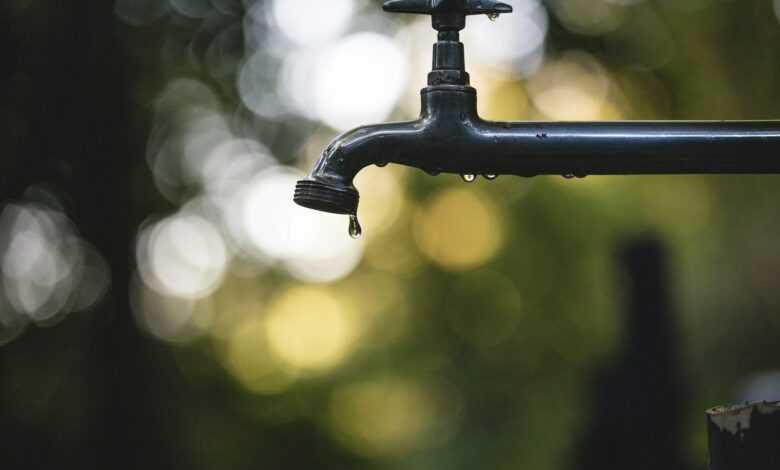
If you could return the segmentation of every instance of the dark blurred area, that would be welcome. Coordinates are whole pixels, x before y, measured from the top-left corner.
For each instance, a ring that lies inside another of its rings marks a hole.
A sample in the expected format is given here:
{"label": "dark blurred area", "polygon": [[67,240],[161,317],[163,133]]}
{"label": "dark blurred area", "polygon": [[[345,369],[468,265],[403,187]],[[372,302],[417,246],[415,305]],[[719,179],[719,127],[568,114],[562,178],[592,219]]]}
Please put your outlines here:
{"label": "dark blurred area", "polygon": [[623,312],[621,340],[616,359],[596,375],[594,415],[586,422],[587,431],[574,468],[589,469],[619,468],[652,469],[662,468],[682,470],[689,467],[685,465],[684,422],[681,417],[685,415],[688,384],[683,382],[674,312],[669,286],[667,255],[662,244],[654,237],[647,236],[631,242],[624,247],[621,254],[622,267],[625,273],[625,304]]}
{"label": "dark blurred area", "polygon": [[[415,117],[435,35],[425,19],[383,14],[379,0],[138,0],[49,2],[20,0],[0,4],[0,406],[0,468],[154,468],[523,469],[702,468],[706,457],[705,408],[732,401],[780,399],[780,251],[777,247],[779,180],[772,176],[512,178],[466,185],[455,175],[429,176],[399,167],[367,168],[358,178],[364,239],[350,239],[345,218],[308,211],[292,205],[293,185],[335,135],[356,125]],[[509,0],[516,12],[497,19],[471,18],[464,36],[469,71],[485,118],[517,120],[780,119],[780,1],[765,0]]]}

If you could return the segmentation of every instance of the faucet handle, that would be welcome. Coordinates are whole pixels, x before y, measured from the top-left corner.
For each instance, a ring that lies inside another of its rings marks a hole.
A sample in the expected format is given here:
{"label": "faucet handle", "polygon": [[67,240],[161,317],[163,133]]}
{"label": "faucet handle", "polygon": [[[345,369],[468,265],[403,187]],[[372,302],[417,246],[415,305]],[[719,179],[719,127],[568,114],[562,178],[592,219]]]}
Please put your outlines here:
{"label": "faucet handle", "polygon": [[383,5],[383,9],[388,12],[399,13],[427,14],[432,16],[434,29],[441,31],[459,31],[465,28],[465,16],[485,14],[493,18],[505,13],[511,13],[513,10],[511,6],[494,0],[386,0]]}

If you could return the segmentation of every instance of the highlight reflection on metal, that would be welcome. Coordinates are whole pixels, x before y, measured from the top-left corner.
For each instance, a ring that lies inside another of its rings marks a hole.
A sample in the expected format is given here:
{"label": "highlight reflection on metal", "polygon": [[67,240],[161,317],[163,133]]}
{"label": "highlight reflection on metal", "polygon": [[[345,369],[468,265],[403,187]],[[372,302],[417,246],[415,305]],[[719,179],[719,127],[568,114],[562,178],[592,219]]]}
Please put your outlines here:
{"label": "highlight reflection on metal", "polygon": [[295,192],[295,202],[305,207],[340,214],[356,214],[359,196],[353,185],[353,177],[366,165],[394,163],[418,168],[432,174],[440,173],[526,176],[547,175],[688,174],[743,174],[780,173],[780,121],[711,121],[537,122],[487,122],[477,115],[477,91],[469,85],[469,76],[464,67],[464,49],[457,32],[464,28],[466,15],[485,14],[492,17],[513,11],[510,6],[490,0],[387,0],[384,5],[385,11],[430,14],[434,28],[439,31],[438,41],[434,46],[433,70],[428,77],[428,86],[422,90],[421,117],[416,121],[365,126],[339,136],[324,152],[309,178],[298,183]]}

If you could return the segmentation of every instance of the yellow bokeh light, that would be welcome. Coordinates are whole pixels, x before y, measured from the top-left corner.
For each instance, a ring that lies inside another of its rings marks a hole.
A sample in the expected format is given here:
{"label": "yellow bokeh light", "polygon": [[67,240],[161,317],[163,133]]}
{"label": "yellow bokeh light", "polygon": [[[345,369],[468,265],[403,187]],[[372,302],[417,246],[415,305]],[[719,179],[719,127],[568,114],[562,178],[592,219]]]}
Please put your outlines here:
{"label": "yellow bokeh light", "polygon": [[576,121],[591,120],[610,120],[619,118],[621,113],[617,109],[608,99],[612,84],[606,70],[596,58],[582,51],[570,51],[557,60],[551,61],[543,67],[540,71],[529,83],[528,88],[533,104],[547,119]]}
{"label": "yellow bokeh light", "polygon": [[359,328],[356,316],[347,303],[341,301],[326,289],[315,287],[295,287],[285,292],[270,306],[266,327],[267,338],[270,349],[281,361],[294,370],[304,370],[313,371],[331,368],[342,362],[355,345]]}
{"label": "yellow bokeh light", "polygon": [[258,316],[245,318],[236,328],[228,341],[225,359],[228,370],[245,388],[252,392],[260,394],[274,394],[284,392],[294,381],[296,376],[290,371],[282,368],[269,349],[266,339],[266,324],[262,317]]}
{"label": "yellow bokeh light", "polygon": [[[576,33],[597,36],[613,31],[621,25],[625,17],[627,9],[622,6],[620,0],[571,0],[561,1],[553,1],[551,5],[557,16],[566,28]],[[636,3],[636,0],[621,0],[624,4]]]}
{"label": "yellow bokeh light", "polygon": [[499,208],[486,196],[476,190],[466,189],[449,189],[437,194],[417,213],[415,223],[415,238],[419,248],[430,260],[444,268],[457,271],[470,269],[482,265],[495,256],[503,245],[504,238],[502,220]]}
{"label": "yellow bokeh light", "polygon": [[220,288],[212,297],[215,304],[214,309],[219,312],[213,319],[209,331],[210,336],[219,341],[228,341],[242,323],[260,314],[266,310],[268,301],[269,287],[262,283],[258,283],[256,276],[246,277],[233,275],[228,277]]}
{"label": "yellow bokeh light", "polygon": [[337,440],[348,449],[360,455],[374,457],[403,455],[417,449],[427,447],[435,441],[434,433],[445,439],[454,429],[460,406],[451,390],[416,381],[397,377],[385,377],[374,380],[348,385],[336,391],[332,397],[329,416],[332,430]]}
{"label": "yellow bokeh light", "polygon": [[340,286],[340,290],[360,315],[359,325],[367,348],[375,349],[384,347],[402,338],[407,333],[410,304],[405,288],[405,284],[399,281],[397,276],[384,274],[376,272],[369,272],[353,276]]}
{"label": "yellow bokeh light", "polygon": [[527,93],[524,88],[519,82],[508,81],[502,82],[492,89],[486,101],[487,106],[485,113],[485,118],[497,121],[514,121],[527,120],[529,116],[529,106]]}
{"label": "yellow bokeh light", "polygon": [[356,178],[355,185],[359,188],[370,188],[370,191],[362,191],[359,210],[360,220],[366,229],[366,237],[372,240],[388,231],[399,218],[404,209],[405,199],[401,180],[405,168],[397,166],[390,166],[383,168],[372,166],[362,170]]}
{"label": "yellow bokeh light", "polygon": [[405,234],[396,234],[392,233],[382,237],[374,243],[370,244],[365,254],[365,259],[368,265],[373,269],[381,271],[390,272],[399,275],[406,275],[417,271],[421,268],[423,261],[418,255],[415,249],[414,241]]}

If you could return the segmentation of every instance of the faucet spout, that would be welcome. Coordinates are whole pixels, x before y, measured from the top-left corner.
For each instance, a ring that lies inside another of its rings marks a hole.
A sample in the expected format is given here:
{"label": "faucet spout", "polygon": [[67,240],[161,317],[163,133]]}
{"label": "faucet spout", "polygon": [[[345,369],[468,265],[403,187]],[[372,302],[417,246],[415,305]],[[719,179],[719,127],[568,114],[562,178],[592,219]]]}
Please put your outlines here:
{"label": "faucet spout", "polygon": [[780,121],[696,121],[550,122],[492,122],[481,119],[477,112],[477,94],[465,69],[464,52],[458,31],[464,28],[466,16],[477,14],[497,15],[511,12],[510,6],[491,0],[387,0],[384,5],[387,11],[432,14],[434,28],[438,30],[438,40],[433,49],[433,69],[428,78],[428,86],[421,91],[421,115],[416,121],[361,127],[340,136],[323,152],[310,177],[297,183],[294,199],[299,205],[327,212],[356,215],[360,196],[353,183],[354,176],[365,166],[393,163],[418,168],[431,174],[450,173],[465,175],[513,175],[530,177],[540,175],[584,176],[589,175],[755,173],[780,173]]}
{"label": "faucet spout", "polygon": [[360,127],[336,138],[324,151],[309,178],[299,181],[295,190],[294,200],[299,205],[313,209],[332,213],[353,215],[357,213],[359,194],[353,183],[353,179],[360,170],[372,164],[383,166],[389,163],[399,163],[402,159],[402,155],[414,147],[425,124],[422,120],[408,122],[384,124]]}
{"label": "faucet spout", "polygon": [[476,112],[476,92],[473,88],[464,86],[437,86],[425,88],[422,92],[422,110],[419,120],[366,126],[355,129],[339,136],[326,148],[310,176],[297,184],[294,199],[297,204],[312,209],[339,214],[356,214],[360,196],[353,183],[353,179],[360,170],[372,164],[383,166],[392,163],[418,168],[432,174],[456,171],[456,166],[467,164],[469,159],[461,159],[453,165],[448,156],[457,153],[457,145],[468,145],[473,136],[466,129],[474,129],[479,119]]}
{"label": "faucet spout", "polygon": [[567,176],[653,174],[780,173],[780,121],[669,121],[575,122],[494,122],[482,120],[476,112],[476,91],[469,86],[441,85],[424,88],[422,92],[422,114],[416,121],[362,127],[340,136],[326,149],[309,178],[300,182],[296,188],[295,201],[302,206],[339,214],[356,214],[359,197],[352,180],[361,169],[372,164],[383,165],[393,163],[417,168],[431,174],[512,175],[530,177],[541,175],[563,175]]}

